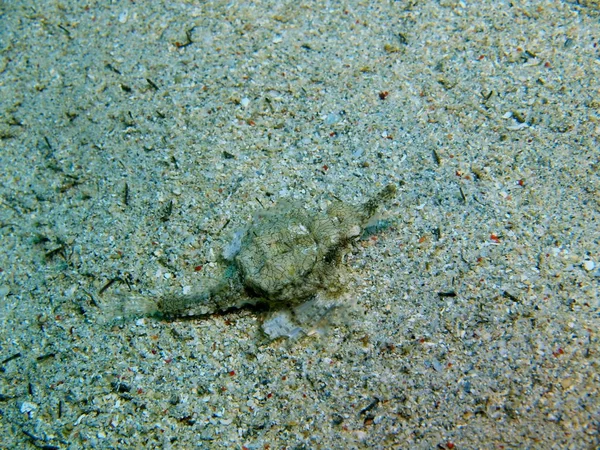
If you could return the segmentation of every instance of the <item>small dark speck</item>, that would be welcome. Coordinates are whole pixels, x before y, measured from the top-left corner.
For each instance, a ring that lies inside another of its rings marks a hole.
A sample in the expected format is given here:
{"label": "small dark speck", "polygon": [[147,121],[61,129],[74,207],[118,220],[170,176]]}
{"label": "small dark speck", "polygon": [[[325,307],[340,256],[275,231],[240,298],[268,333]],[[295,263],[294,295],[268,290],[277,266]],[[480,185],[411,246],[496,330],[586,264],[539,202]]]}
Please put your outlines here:
{"label": "small dark speck", "polygon": [[117,381],[111,383],[111,386],[114,390],[115,391],[119,393],[125,393],[131,391],[131,387],[128,384]]}
{"label": "small dark speck", "polygon": [[448,291],[450,292],[438,292],[438,297],[443,298],[450,297],[448,298],[453,298],[457,296],[457,293],[453,291]]}

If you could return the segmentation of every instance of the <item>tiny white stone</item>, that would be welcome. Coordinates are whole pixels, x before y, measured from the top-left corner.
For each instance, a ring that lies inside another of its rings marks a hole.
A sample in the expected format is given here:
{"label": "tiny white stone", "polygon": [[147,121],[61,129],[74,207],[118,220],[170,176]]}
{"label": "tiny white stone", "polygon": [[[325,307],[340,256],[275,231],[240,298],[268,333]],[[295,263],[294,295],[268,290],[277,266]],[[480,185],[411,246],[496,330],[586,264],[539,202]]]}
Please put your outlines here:
{"label": "tiny white stone", "polygon": [[21,413],[30,413],[34,411],[38,408],[38,405],[34,403],[25,401],[21,403],[20,410]]}
{"label": "tiny white stone", "polygon": [[250,102],[251,101],[247,98],[245,97],[243,98],[242,98],[240,103],[243,108],[247,108],[249,106]]}
{"label": "tiny white stone", "polygon": [[510,131],[518,131],[523,129],[529,127],[529,124],[525,122],[521,123],[519,123],[512,126],[507,126],[506,129]]}
{"label": "tiny white stone", "polygon": [[591,271],[595,268],[595,264],[594,261],[588,260],[583,262],[583,267],[587,272]]}

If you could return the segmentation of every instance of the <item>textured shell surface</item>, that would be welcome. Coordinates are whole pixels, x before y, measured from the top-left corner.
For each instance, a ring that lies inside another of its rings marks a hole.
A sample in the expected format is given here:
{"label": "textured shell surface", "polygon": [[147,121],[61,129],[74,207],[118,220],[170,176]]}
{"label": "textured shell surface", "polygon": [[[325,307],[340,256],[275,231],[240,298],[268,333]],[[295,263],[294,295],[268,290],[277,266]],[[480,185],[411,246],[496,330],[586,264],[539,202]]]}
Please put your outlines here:
{"label": "textured shell surface", "polygon": [[221,279],[198,292],[182,296],[164,295],[158,302],[158,312],[167,317],[203,315],[251,304],[266,302],[275,307],[297,305],[313,297],[321,291],[332,293],[338,292],[341,286],[336,269],[346,246],[351,240],[359,237],[362,231],[381,203],[392,198],[396,192],[395,185],[389,185],[362,205],[350,205],[335,199],[325,212],[308,211],[300,204],[283,200],[272,207],[256,214],[252,222],[244,232],[235,232],[233,241],[224,251],[224,258],[229,264]]}
{"label": "textured shell surface", "polygon": [[235,261],[246,288],[255,294],[276,302],[302,299],[312,295],[321,288],[326,274],[325,262],[329,253],[336,249],[340,241],[339,230],[333,219],[325,214],[310,214],[299,204],[288,202],[281,202],[274,207],[258,214],[244,236],[240,251],[236,256]]}

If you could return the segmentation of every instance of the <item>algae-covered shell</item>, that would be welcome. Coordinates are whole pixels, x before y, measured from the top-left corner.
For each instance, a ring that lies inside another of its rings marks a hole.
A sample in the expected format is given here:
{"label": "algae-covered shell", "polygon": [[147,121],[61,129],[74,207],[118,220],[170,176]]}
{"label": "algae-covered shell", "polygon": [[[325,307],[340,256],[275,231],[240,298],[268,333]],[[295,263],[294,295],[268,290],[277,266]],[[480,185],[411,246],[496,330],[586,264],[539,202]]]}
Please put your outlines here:
{"label": "algae-covered shell", "polygon": [[364,204],[356,206],[337,201],[332,204],[326,213],[309,213],[300,205],[290,202],[282,202],[270,209],[263,211],[258,214],[242,239],[240,250],[235,259],[244,287],[253,294],[275,302],[306,299],[325,287],[340,251],[350,239],[358,236],[381,202],[392,197],[396,191],[395,186],[389,185],[376,196]]}
{"label": "algae-covered shell", "polygon": [[242,240],[240,252],[234,257],[245,287],[252,293],[272,301],[301,300],[313,294],[321,287],[325,267],[324,263],[329,252],[339,244],[340,240],[339,232],[331,218],[323,214],[311,215],[302,207],[294,203],[284,202],[271,209],[262,212],[257,215]]}
{"label": "algae-covered shell", "polygon": [[199,292],[183,296],[164,296],[158,303],[158,312],[169,317],[201,315],[265,301],[273,305],[295,305],[313,296],[320,290],[334,291],[339,289],[335,276],[341,253],[351,239],[358,237],[381,203],[395,195],[396,187],[390,184],[378,194],[362,205],[351,205],[335,200],[325,212],[310,212],[297,203],[283,201],[271,208],[259,212],[244,233],[236,233],[234,240],[224,251],[225,260],[234,261],[225,272],[223,279]]}

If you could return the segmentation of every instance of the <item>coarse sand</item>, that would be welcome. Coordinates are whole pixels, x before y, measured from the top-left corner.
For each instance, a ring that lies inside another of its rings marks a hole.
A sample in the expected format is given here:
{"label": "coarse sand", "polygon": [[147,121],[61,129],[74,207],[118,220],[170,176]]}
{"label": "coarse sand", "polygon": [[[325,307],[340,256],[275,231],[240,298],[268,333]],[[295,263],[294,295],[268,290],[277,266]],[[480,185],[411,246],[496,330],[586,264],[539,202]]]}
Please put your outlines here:
{"label": "coarse sand", "polygon": [[[6,0],[0,4],[0,449],[194,449],[594,449],[600,447],[600,5],[598,1],[453,1],[198,2]],[[144,313],[144,305],[168,293],[192,294],[216,278],[221,255],[258,210],[285,199],[322,212],[336,199],[357,205],[390,183],[398,187],[397,196],[343,258],[350,274],[337,316],[304,337],[270,340],[260,328],[269,311],[249,308],[183,320],[169,320]]]}

